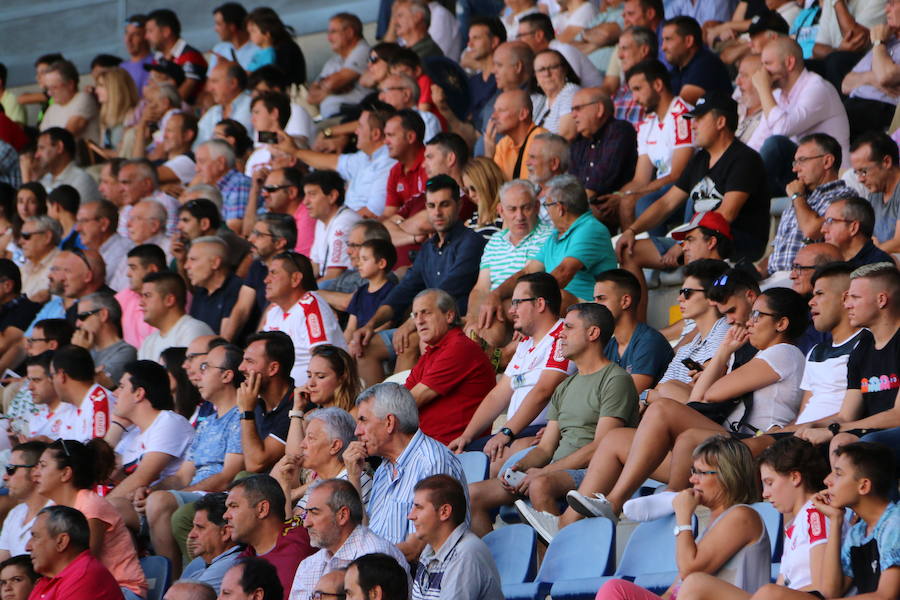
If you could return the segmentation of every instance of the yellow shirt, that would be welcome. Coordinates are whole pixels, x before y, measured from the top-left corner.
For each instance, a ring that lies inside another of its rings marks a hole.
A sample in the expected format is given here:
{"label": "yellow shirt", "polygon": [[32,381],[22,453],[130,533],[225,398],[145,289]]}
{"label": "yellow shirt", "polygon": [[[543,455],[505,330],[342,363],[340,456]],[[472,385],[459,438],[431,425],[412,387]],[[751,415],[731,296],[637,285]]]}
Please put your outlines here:
{"label": "yellow shirt", "polygon": [[525,165],[527,158],[528,151],[536,136],[542,133],[547,133],[548,131],[541,127],[533,127],[529,135],[526,140],[526,146],[522,158],[518,172],[514,174],[514,171],[521,147],[516,145],[510,136],[506,135],[497,143],[493,159],[495,163],[499,166],[508,180],[520,178],[527,178],[527,169]]}

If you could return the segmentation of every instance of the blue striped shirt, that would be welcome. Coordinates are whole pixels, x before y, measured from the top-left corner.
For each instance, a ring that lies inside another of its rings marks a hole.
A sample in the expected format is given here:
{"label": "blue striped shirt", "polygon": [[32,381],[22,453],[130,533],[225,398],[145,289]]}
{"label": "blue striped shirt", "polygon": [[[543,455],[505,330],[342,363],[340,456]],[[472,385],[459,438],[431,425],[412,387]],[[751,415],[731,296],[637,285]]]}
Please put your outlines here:
{"label": "blue striped shirt", "polygon": [[421,480],[436,474],[446,474],[452,476],[461,482],[466,493],[468,506],[468,491],[465,477],[460,461],[444,445],[424,434],[421,430],[417,430],[395,464],[385,459],[374,473],[372,488],[367,508],[369,519],[368,527],[374,533],[395,544],[403,541],[414,531],[414,527],[407,517],[412,508],[415,485]]}

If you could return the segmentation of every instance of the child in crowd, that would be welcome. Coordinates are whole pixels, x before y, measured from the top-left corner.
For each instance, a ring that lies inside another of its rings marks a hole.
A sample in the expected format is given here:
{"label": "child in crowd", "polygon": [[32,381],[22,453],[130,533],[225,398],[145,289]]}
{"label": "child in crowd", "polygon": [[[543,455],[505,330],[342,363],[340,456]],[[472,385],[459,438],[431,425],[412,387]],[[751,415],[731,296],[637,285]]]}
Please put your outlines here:
{"label": "child in crowd", "polygon": [[396,249],[390,241],[379,239],[372,239],[364,242],[359,249],[358,258],[358,274],[369,283],[360,287],[353,295],[347,308],[349,318],[344,332],[345,338],[349,343],[352,338],[353,333],[360,325],[368,322],[396,284],[388,279],[390,273],[397,259]]}

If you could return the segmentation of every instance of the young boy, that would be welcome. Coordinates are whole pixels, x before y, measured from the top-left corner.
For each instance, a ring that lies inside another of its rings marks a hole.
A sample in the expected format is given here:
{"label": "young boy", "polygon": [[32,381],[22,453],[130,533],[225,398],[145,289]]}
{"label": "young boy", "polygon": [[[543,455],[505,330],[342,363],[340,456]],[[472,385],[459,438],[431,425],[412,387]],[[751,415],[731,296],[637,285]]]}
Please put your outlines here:
{"label": "young boy", "polygon": [[396,283],[389,281],[388,277],[397,259],[396,249],[391,242],[380,239],[373,239],[365,241],[360,247],[358,254],[358,274],[369,283],[359,288],[352,296],[346,311],[350,315],[344,332],[345,338],[349,344],[353,333],[358,327],[360,323],[367,323],[387,296]]}
{"label": "young boy", "polygon": [[[814,592],[800,592],[776,586],[764,586],[753,598],[804,600],[842,597],[853,584],[860,599],[892,599],[900,597],[900,507],[889,499],[891,491],[897,485],[893,454],[888,447],[879,444],[855,442],[836,449],[831,473],[825,480],[827,489],[814,497],[813,501],[816,507],[831,523],[822,568],[824,574],[822,589]],[[848,507],[860,518],[858,522],[851,526],[842,543],[841,534]]]}

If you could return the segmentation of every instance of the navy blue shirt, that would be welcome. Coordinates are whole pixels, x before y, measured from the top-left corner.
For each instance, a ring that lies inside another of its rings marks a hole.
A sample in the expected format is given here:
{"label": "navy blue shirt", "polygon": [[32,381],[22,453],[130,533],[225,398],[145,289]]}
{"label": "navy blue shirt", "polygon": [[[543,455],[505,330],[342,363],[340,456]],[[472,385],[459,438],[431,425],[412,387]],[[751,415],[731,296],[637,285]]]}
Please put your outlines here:
{"label": "navy blue shirt", "polygon": [[375,313],[380,305],[383,304],[391,290],[397,285],[396,281],[389,280],[380,288],[374,293],[369,292],[369,283],[358,288],[353,294],[346,311],[348,314],[356,316],[358,325],[362,325],[368,322]]}
{"label": "navy blue shirt", "polygon": [[[205,288],[197,287],[193,289],[194,294],[189,314],[193,317],[208,324],[216,334],[220,334],[222,320],[229,317],[238,299],[240,291],[244,285],[243,280],[233,274],[229,274],[221,286],[210,294]],[[260,315],[254,304],[254,309],[242,331],[238,332],[236,343],[241,344],[243,339],[250,331],[254,330]]]}
{"label": "navy blue shirt", "polygon": [[459,307],[461,315],[466,315],[468,296],[477,281],[481,257],[486,241],[483,236],[458,221],[445,235],[445,244],[438,248],[439,237],[435,234],[422,245],[412,266],[400,282],[388,295],[384,302],[393,309],[395,318],[399,318],[404,309],[411,305],[416,294],[425,289],[432,288],[440,288],[453,296]]}
{"label": "navy blue shirt", "polygon": [[863,248],[852,258],[848,262],[855,267],[881,262],[893,262],[892,257],[879,248],[875,246],[871,240],[868,240]]}
{"label": "navy blue shirt", "polygon": [[496,93],[497,89],[494,75],[491,73],[487,80],[484,80],[481,73],[476,73],[471,75],[468,81],[468,85],[470,106],[470,115],[472,119],[472,125],[481,132],[484,118],[483,112],[484,108]]}
{"label": "navy blue shirt", "polygon": [[731,78],[723,62],[704,45],[684,68],[673,66],[671,70],[671,82],[673,93],[678,95],[683,85],[693,85],[704,89],[707,93],[713,90],[717,90],[730,94],[732,90]]}
{"label": "navy blue shirt", "polygon": [[620,355],[617,339],[613,336],[604,349],[606,358],[626,370],[629,375],[638,374],[646,375],[652,377],[652,383],[650,387],[654,387],[665,372],[674,355],[672,347],[662,334],[644,323],[638,323],[624,352]]}
{"label": "navy blue shirt", "polygon": [[285,396],[280,402],[276,408],[269,412],[265,411],[265,403],[261,398],[257,403],[254,409],[255,417],[255,426],[260,439],[264,442],[267,437],[271,435],[282,442],[286,443],[290,423],[289,412],[293,405],[293,397],[294,389],[292,386]]}
{"label": "navy blue shirt", "polygon": [[264,280],[268,272],[266,265],[260,259],[254,259],[250,266],[246,277],[244,280],[244,284],[254,289],[256,293],[256,305],[261,314],[269,304],[265,296],[265,287]]}

